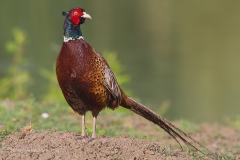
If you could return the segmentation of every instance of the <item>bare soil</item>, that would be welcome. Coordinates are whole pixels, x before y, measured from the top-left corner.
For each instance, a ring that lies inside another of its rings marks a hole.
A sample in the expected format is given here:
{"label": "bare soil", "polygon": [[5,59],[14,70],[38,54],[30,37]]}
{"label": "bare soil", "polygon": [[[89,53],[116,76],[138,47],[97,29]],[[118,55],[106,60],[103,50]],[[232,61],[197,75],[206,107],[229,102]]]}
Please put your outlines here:
{"label": "bare soil", "polygon": [[[107,137],[103,135],[99,135],[96,139],[91,139],[91,135],[84,138],[78,133],[63,131],[57,131],[53,129],[52,131],[46,131],[38,133],[25,128],[25,130],[8,135],[4,140],[0,142],[0,159],[6,160],[19,159],[29,160],[30,159],[49,160],[54,159],[78,159],[83,160],[102,159],[111,160],[115,159],[132,160],[146,160],[144,159],[153,160],[158,160],[167,159],[171,160],[184,159],[209,159],[211,158],[203,157],[200,153],[195,153],[195,155],[189,154],[187,148],[181,149],[173,139],[162,132],[158,129],[153,129],[148,127],[154,125],[136,116],[132,116],[127,119],[135,129],[136,126],[136,132],[147,135],[146,137],[151,136],[151,139],[145,138],[147,139],[134,138],[124,133],[120,136],[116,137]],[[225,155],[222,159],[240,159],[240,135],[239,131],[235,130],[230,127],[210,124],[202,124],[190,135],[200,142],[212,152]]]}

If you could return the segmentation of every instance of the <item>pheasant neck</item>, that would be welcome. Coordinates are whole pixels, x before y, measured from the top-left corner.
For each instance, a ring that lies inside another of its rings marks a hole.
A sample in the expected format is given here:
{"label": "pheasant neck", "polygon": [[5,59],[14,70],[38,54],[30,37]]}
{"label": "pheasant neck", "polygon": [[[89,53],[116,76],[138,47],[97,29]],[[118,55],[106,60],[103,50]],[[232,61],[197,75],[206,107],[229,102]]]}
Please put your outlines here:
{"label": "pheasant neck", "polygon": [[80,28],[80,24],[78,25],[76,25],[72,23],[67,20],[65,20],[64,27],[64,42],[69,42],[67,41],[72,40],[83,39],[82,33]]}

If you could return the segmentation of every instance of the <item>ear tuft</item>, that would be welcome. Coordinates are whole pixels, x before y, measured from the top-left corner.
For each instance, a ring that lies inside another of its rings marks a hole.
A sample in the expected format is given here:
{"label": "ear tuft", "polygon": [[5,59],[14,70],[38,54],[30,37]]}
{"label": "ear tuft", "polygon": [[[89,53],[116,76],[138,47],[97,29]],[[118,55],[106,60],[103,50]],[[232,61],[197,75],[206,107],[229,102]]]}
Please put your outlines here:
{"label": "ear tuft", "polygon": [[63,11],[62,14],[64,16],[65,16],[69,13],[64,11]]}

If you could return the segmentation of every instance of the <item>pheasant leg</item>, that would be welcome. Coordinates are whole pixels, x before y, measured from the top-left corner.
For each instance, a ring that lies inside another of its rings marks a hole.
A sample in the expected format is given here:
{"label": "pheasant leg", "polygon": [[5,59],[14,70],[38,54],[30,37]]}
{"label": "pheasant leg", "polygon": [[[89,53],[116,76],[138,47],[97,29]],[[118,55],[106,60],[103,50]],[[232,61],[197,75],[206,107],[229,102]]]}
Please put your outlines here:
{"label": "pheasant leg", "polygon": [[93,129],[92,138],[96,138],[96,117],[93,117]]}
{"label": "pheasant leg", "polygon": [[82,132],[81,136],[84,137],[86,135],[85,132],[86,128],[85,125],[85,115],[86,114],[82,115],[82,123],[81,121],[82,125],[81,123],[82,127]]}

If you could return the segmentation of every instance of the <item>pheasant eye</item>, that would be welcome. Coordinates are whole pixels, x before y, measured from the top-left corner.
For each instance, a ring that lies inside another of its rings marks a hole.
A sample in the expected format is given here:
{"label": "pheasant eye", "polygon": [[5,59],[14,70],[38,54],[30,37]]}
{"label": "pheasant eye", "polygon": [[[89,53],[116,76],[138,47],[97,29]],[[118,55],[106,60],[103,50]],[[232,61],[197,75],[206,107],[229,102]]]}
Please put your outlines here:
{"label": "pheasant eye", "polygon": [[76,11],[72,14],[77,15],[79,13]]}

